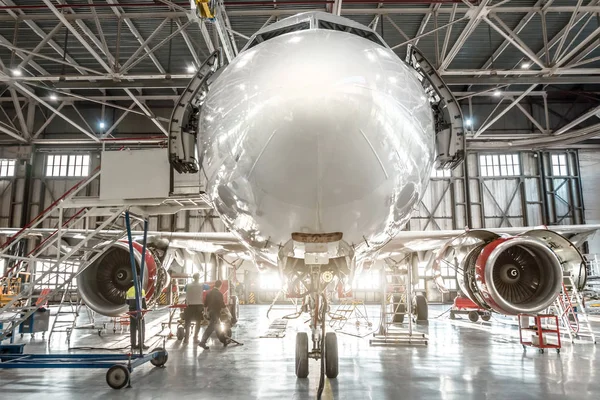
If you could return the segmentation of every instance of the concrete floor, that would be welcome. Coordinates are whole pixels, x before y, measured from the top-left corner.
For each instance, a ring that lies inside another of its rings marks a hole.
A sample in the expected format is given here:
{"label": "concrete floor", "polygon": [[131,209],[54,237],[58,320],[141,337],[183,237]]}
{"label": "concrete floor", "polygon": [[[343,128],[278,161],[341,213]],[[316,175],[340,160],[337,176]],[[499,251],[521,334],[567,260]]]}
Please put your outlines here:
{"label": "concrete floor", "polygon": [[[596,371],[600,366],[596,345],[565,343],[560,355],[553,351],[543,354],[531,349],[524,353],[518,341],[518,330],[506,320],[494,319],[489,323],[471,323],[466,320],[448,320],[446,314],[418,328],[429,333],[430,339],[428,347],[370,347],[368,339],[339,334],[340,372],[336,380],[326,381],[323,399],[560,399],[600,399],[600,378]],[[105,370],[0,370],[0,394],[2,399],[129,399],[168,399],[207,398],[242,399],[266,398],[291,400],[296,399],[315,398],[319,374],[319,362],[311,361],[309,379],[297,379],[294,374],[295,332],[306,328],[298,321],[290,322],[284,339],[259,338],[267,329],[270,322],[266,317],[267,306],[241,306],[241,322],[234,330],[234,336],[245,345],[223,348],[218,342],[207,352],[192,344],[186,345],[174,340],[168,340],[169,361],[164,369],[155,368],[148,364],[136,369],[132,375],[133,388],[116,391],[108,387],[105,381]],[[90,331],[78,331],[72,345],[119,348],[128,342],[126,338],[109,330],[102,338]],[[47,352],[46,343],[39,338],[32,340],[25,336],[27,352]],[[65,349],[64,337],[52,337],[51,352],[59,353]],[[378,323],[378,309],[370,306],[369,312],[375,327]],[[440,315],[447,307],[430,306],[430,316]],[[159,331],[157,321],[148,323],[149,337]],[[286,313],[282,311],[271,312],[271,320]],[[149,345],[162,340],[156,336],[146,340]],[[363,327],[359,334],[367,334]]]}

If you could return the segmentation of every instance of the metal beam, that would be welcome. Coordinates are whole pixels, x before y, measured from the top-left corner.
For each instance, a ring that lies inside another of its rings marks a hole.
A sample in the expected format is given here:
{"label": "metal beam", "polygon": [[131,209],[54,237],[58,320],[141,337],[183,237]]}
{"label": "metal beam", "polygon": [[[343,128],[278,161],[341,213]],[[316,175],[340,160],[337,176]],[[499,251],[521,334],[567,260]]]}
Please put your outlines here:
{"label": "metal beam", "polygon": [[[129,63],[129,61],[120,69],[120,73],[124,73],[134,67],[151,54],[152,54],[159,48],[171,40],[177,35],[191,23],[191,21],[188,21],[167,37],[160,42],[145,54]],[[46,1],[48,0],[43,0]]]}
{"label": "metal beam", "polygon": [[561,128],[555,131],[552,135],[560,135],[570,130],[574,127],[587,120],[595,116],[600,118],[600,106],[596,106],[582,115]]}
{"label": "metal beam", "polygon": [[43,47],[45,47],[48,42],[55,36],[58,31],[62,28],[63,25],[60,21],[47,35],[29,54],[26,58],[21,61],[17,68],[22,68],[27,65],[29,61],[33,59],[34,55],[38,54]]}
{"label": "metal beam", "polygon": [[[490,67],[493,63],[506,49],[510,43],[508,40],[505,40],[494,52],[490,58],[486,62],[482,67],[482,69],[486,69]],[[536,12],[530,11],[521,19],[515,28],[514,31],[515,34],[519,34],[527,25],[533,18],[536,14]],[[535,5],[537,7],[543,5],[546,0],[538,0]],[[499,8],[497,5],[494,7]]]}
{"label": "metal beam", "polygon": [[[16,49],[15,54],[20,58],[23,60],[28,56],[21,49],[17,49],[12,45],[12,43],[2,36],[0,34],[0,43],[3,47],[12,48]],[[29,64],[33,68],[43,75],[50,75],[47,71],[34,61],[30,61]]]}
{"label": "metal beam", "polygon": [[443,59],[439,69],[443,70],[447,69],[471,34],[476,28],[485,14],[489,0],[482,0],[477,7],[473,7],[468,10],[469,14],[470,20],[449,52],[447,56]]}
{"label": "metal beam", "polygon": [[537,56],[516,34],[497,16],[492,16],[493,19],[500,25],[501,29],[497,26],[490,20],[486,17],[483,18],[489,26],[490,26],[495,30],[502,36],[510,43],[530,59],[542,68],[545,68],[546,66]]}
{"label": "metal beam", "polygon": [[528,89],[504,109],[495,117],[489,122],[485,125],[480,128],[473,136],[473,138],[476,138],[488,129],[509,111],[519,102],[530,92],[538,85],[531,85]]}
{"label": "metal beam", "polygon": [[453,76],[444,76],[443,80],[448,85],[498,85],[503,84],[514,85],[545,84],[550,84],[557,85],[562,84],[566,85],[581,84],[600,84],[600,76],[508,76],[504,77],[500,76],[488,76],[474,77],[473,75]]}
{"label": "metal beam", "polygon": [[[124,17],[124,13],[121,7],[114,6],[116,7],[111,7],[113,13],[123,21],[127,26],[140,45],[144,47],[144,51],[148,53],[149,51],[149,47],[143,45],[144,41],[140,33],[135,27],[130,19]],[[152,61],[161,73],[165,73],[166,72],[158,60],[155,55],[151,54],[149,56]],[[107,0],[107,3],[112,4],[117,4],[117,0]],[[167,21],[166,17],[163,21]]]}
{"label": "metal beam", "polygon": [[125,91],[138,106],[146,115],[159,129],[165,136],[169,136],[167,129],[160,122],[141,101],[137,99],[135,95],[128,89],[125,89]]}
{"label": "metal beam", "polygon": [[546,133],[546,131],[536,119],[524,108],[521,104],[517,103],[516,106],[535,126],[539,129],[540,133]]}
{"label": "metal beam", "polygon": [[42,0],[47,6],[49,10],[53,12],[56,17],[66,26],[73,35],[83,46],[96,60],[107,72],[112,72],[111,68],[96,52],[81,35],[78,30],[74,28],[74,27],[54,5],[50,0]]}
{"label": "metal beam", "polygon": [[22,142],[27,143],[27,140],[22,137],[18,132],[7,125],[4,124],[0,122],[0,132],[4,133]]}
{"label": "metal beam", "polygon": [[[16,19],[23,20],[28,27],[37,35],[41,38],[45,39],[47,35],[45,31],[38,26],[34,21],[29,18],[30,15],[26,14],[18,9],[18,13],[16,13],[11,10],[7,10],[7,12],[12,18]],[[78,67],[79,65],[71,56],[67,55],[65,57],[65,51],[53,40],[49,40],[48,45],[56,52],[68,62],[82,74],[86,73]],[[10,0],[0,0],[0,4],[8,6],[15,6],[15,3]],[[47,14],[48,19],[55,19],[54,15],[51,14]],[[0,21],[2,18],[4,16],[0,16]]]}
{"label": "metal beam", "polygon": [[585,46],[593,40],[597,39],[600,34],[600,27],[596,28],[589,36],[584,39],[568,53],[560,57],[555,64],[553,69],[557,69],[564,64],[574,56],[578,54]]}
{"label": "metal beam", "polygon": [[560,58],[563,47],[572,27],[580,8],[582,7],[583,0],[578,0],[576,7],[571,16],[567,25],[564,29],[564,32],[560,40],[554,56],[553,61],[555,62]]}
{"label": "metal beam", "polygon": [[[446,57],[447,48],[449,43],[453,25],[448,25],[447,27],[441,53],[440,55],[442,60]],[[457,4],[454,4],[452,8],[452,12],[450,15],[450,22],[452,23],[455,19],[456,14]]]}
{"label": "metal beam", "polygon": [[26,122],[19,102],[17,96],[18,98],[16,91],[11,87],[9,91],[13,100],[13,104],[15,111],[17,117],[19,122],[22,134],[26,139],[30,136],[28,131]]}
{"label": "metal beam", "polygon": [[128,110],[123,112],[119,117],[108,130],[104,133],[105,137],[111,135],[111,134],[116,128],[124,119],[136,105],[136,102],[133,102],[130,106]]}
{"label": "metal beam", "polygon": [[99,141],[96,135],[82,127],[73,121],[63,114],[57,109],[38,96],[26,86],[18,82],[14,82],[14,86],[20,90],[23,93],[36,100],[43,105],[80,131],[90,137],[95,141]]}
{"label": "metal beam", "polygon": [[[58,114],[54,113],[52,113],[49,117],[35,133],[32,139],[36,139],[43,131],[52,121]],[[58,106],[57,110],[59,111],[68,103],[64,102],[63,102]]]}
{"label": "metal beam", "polygon": [[[0,36],[0,46],[10,49],[15,51],[19,57],[23,59],[23,62],[20,63],[18,68],[24,63],[25,59],[32,58],[36,57],[51,61],[56,63],[69,66],[74,68],[76,67],[69,62],[58,59],[51,57],[32,51],[22,49],[7,43],[4,41],[2,36]],[[33,61],[28,61],[28,65],[29,64],[45,76],[49,76],[49,73],[36,63]],[[104,73],[90,68],[78,66],[76,69],[80,71],[87,71],[99,75]]]}
{"label": "metal beam", "polygon": [[[121,70],[125,69],[128,65],[132,63],[142,51],[146,51],[147,55],[151,57],[155,57],[152,51],[148,47],[148,45],[153,38],[160,32],[168,20],[169,19],[164,19],[158,26],[144,41],[140,43],[140,46],[124,64],[120,67],[120,71]],[[138,36],[139,40],[142,40],[141,36]],[[165,73],[164,69],[160,72]],[[160,68],[162,69],[162,65]]]}
{"label": "metal beam", "polygon": [[[195,49],[191,40],[184,28],[180,32],[192,57],[194,60],[196,68],[198,68],[202,63],[202,62],[198,56],[196,49]],[[181,23],[179,19],[175,20],[175,21],[178,27],[181,28]]]}

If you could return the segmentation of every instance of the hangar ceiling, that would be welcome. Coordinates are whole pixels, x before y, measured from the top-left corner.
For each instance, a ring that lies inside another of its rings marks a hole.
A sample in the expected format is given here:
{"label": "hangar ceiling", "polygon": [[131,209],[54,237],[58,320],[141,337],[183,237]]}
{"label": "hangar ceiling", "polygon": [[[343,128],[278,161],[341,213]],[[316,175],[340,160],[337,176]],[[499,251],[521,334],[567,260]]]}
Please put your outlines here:
{"label": "hangar ceiling", "polygon": [[600,16],[600,1],[588,0],[440,0],[436,1],[310,0],[269,1],[259,0],[226,0],[215,21],[201,21],[191,12],[189,3],[158,0],[0,0],[0,143],[45,144],[95,143],[114,138],[151,138],[156,141],[165,140],[169,115],[175,101],[193,75],[194,70],[216,48],[224,46],[232,57],[257,30],[284,17],[308,10],[330,11],[341,8],[341,14],[376,30],[400,57],[404,58],[408,44],[416,45],[435,66],[461,103],[470,132],[470,147],[480,149],[514,147],[564,146],[582,142],[591,143],[600,133]]}

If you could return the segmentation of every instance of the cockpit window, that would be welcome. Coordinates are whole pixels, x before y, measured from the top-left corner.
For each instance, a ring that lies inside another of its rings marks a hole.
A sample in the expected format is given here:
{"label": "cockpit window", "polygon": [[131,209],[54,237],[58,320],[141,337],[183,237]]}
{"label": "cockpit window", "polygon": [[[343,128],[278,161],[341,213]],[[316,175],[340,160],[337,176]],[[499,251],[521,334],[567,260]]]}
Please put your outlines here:
{"label": "cockpit window", "polygon": [[340,31],[347,32],[361,37],[376,43],[380,45],[385,47],[385,45],[374,32],[369,31],[345,25],[323,20],[318,20],[318,28],[322,29]]}
{"label": "cockpit window", "polygon": [[310,29],[310,21],[304,21],[297,24],[292,25],[270,31],[265,32],[256,36],[252,41],[246,48],[249,49],[255,46],[260,43],[274,38],[285,34],[297,31],[306,30]]}

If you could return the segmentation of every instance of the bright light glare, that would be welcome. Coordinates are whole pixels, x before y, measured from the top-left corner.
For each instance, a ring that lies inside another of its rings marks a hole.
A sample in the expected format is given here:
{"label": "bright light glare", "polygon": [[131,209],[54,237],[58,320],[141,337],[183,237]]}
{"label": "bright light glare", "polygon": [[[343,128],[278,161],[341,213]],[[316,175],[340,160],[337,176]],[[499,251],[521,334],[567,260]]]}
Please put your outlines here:
{"label": "bright light glare", "polygon": [[187,68],[187,72],[190,73],[195,73],[196,71],[196,69],[194,65],[188,65]]}
{"label": "bright light glare", "polygon": [[106,125],[105,124],[104,122],[100,122],[99,124],[99,128],[102,129],[104,129]]}
{"label": "bright light glare", "polygon": [[523,62],[521,65],[521,69],[529,69],[531,65],[529,62]]}
{"label": "bright light glare", "polygon": [[51,94],[49,97],[49,98],[51,101],[55,101],[57,100],[57,96],[55,94]]}
{"label": "bright light glare", "polygon": [[502,91],[499,90],[495,90],[493,93],[494,96],[497,97],[501,96],[502,95]]}
{"label": "bright light glare", "polygon": [[279,275],[276,273],[265,272],[265,273],[260,275],[260,288],[264,290],[279,290],[282,288],[282,284]]}
{"label": "bright light glare", "polygon": [[468,126],[472,126],[472,120],[470,119],[466,119],[465,122],[466,125]]}
{"label": "bright light glare", "polygon": [[22,72],[18,69],[13,69],[12,72],[13,76],[22,76]]}

